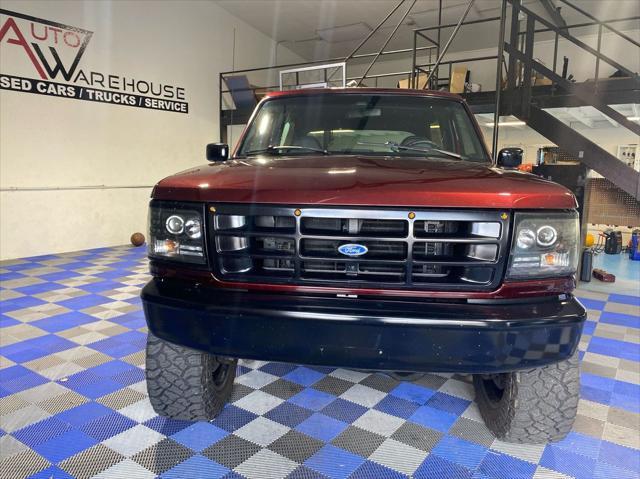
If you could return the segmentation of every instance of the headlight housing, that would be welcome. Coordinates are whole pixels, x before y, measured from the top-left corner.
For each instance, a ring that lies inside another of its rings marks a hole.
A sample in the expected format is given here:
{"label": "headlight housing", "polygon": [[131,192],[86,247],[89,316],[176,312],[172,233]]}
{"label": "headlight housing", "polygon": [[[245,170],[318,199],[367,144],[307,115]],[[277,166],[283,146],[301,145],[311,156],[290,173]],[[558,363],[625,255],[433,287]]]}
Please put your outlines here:
{"label": "headlight housing", "polygon": [[149,256],[154,257],[192,263],[198,263],[202,264],[206,262],[203,237],[203,220],[202,205],[185,203],[173,203],[152,201],[149,210]]}
{"label": "headlight housing", "polygon": [[524,279],[565,276],[575,274],[578,262],[579,230],[579,220],[576,212],[549,213],[537,213],[521,212],[515,214],[514,236],[507,274],[507,279]]}

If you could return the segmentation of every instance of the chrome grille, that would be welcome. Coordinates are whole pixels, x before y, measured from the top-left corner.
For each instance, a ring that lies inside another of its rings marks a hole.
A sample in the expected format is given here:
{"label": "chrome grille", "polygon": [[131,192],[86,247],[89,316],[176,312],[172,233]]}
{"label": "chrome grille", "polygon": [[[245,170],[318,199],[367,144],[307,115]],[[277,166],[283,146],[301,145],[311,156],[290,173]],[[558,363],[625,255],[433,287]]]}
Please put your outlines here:
{"label": "chrome grille", "polygon": [[[501,282],[508,252],[509,215],[501,211],[380,209],[358,208],[318,208],[228,204],[209,205],[208,230],[211,266],[217,277],[230,281],[350,287],[405,289],[491,290],[497,288]],[[367,253],[347,257],[338,249],[346,245],[355,245]]]}

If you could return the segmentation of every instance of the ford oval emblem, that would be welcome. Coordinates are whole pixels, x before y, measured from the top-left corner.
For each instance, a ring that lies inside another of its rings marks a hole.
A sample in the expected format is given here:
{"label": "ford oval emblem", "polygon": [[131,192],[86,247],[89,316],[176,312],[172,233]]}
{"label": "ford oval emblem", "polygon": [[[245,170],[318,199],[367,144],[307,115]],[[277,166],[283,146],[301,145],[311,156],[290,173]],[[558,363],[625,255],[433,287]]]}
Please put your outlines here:
{"label": "ford oval emblem", "polygon": [[348,256],[360,256],[365,254],[368,252],[368,248],[366,246],[359,244],[344,244],[339,247],[338,250],[341,254]]}

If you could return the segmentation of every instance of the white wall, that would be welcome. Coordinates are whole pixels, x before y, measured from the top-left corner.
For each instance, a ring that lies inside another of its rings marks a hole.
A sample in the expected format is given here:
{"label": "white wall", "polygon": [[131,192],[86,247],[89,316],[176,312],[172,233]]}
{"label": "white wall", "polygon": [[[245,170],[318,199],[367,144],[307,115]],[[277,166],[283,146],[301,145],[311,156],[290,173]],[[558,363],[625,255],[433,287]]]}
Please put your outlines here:
{"label": "white wall", "polygon": [[[275,46],[273,41],[211,2],[197,1],[23,1],[1,0],[0,8],[83,28],[95,32],[79,65],[82,69],[114,74],[185,87],[190,113],[182,114],[1,90],[0,98],[0,259],[68,251],[126,243],[134,231],[145,231],[147,204],[152,185],[165,176],[204,162],[204,144],[218,140],[218,72],[227,70],[272,64]],[[0,58],[0,71],[11,75],[9,49],[18,47],[2,43]],[[278,62],[302,60],[282,46],[278,46]],[[102,186],[106,188],[82,189],[87,186]]]}

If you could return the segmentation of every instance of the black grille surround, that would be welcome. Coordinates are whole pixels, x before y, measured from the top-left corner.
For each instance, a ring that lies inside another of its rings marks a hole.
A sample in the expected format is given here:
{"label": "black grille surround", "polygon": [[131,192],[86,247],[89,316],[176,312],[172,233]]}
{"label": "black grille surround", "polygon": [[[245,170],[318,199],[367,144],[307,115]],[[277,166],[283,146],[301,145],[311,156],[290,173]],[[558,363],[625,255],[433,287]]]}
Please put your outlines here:
{"label": "black grille surround", "polygon": [[[207,204],[207,241],[209,265],[217,279],[231,282],[378,289],[474,291],[491,291],[497,289],[502,282],[510,249],[509,245],[511,214],[502,210],[434,209],[347,207],[321,207],[242,204],[218,204]],[[348,256],[339,252],[338,247],[349,244],[364,245],[369,251],[359,256]]]}

